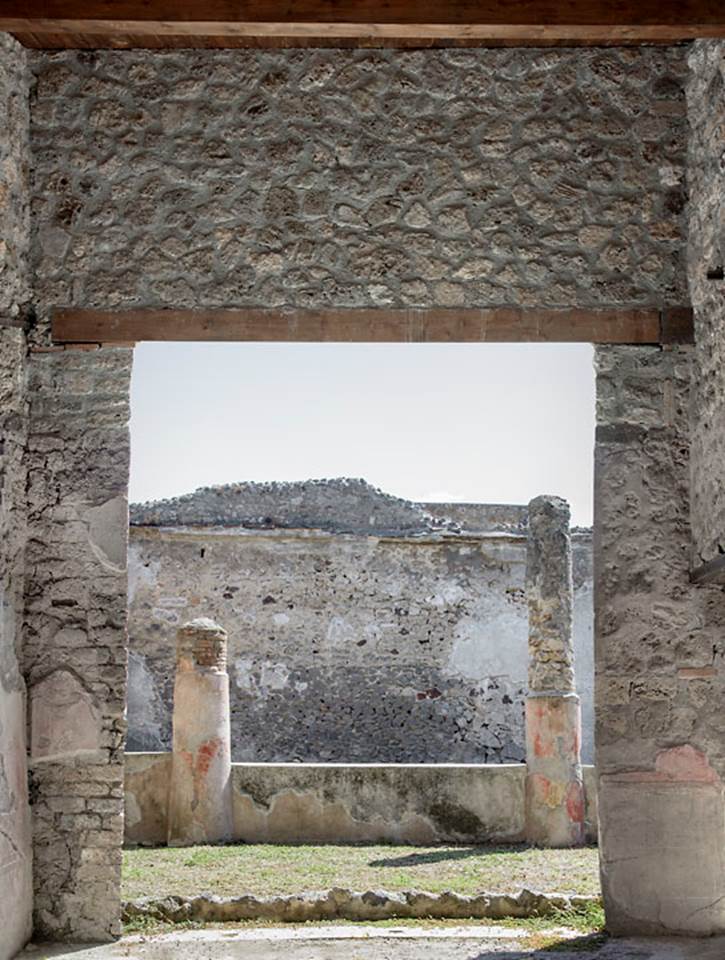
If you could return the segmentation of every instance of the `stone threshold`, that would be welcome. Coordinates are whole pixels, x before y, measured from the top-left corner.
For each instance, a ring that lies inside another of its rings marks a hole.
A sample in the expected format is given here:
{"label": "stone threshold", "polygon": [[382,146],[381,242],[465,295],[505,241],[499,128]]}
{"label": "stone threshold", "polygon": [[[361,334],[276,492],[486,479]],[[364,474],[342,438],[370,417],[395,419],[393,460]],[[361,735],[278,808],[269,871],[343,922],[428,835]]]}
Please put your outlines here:
{"label": "stone threshold", "polygon": [[123,902],[122,917],[124,922],[145,918],[170,923],[195,922],[218,923],[261,920],[283,923],[298,923],[333,920],[370,921],[394,919],[498,920],[511,918],[520,919],[551,916],[563,912],[582,912],[593,904],[601,905],[599,896],[536,892],[524,889],[515,894],[485,893],[469,896],[448,891],[440,893],[414,890],[401,892],[376,891],[357,892],[343,888],[333,888],[326,891],[280,896],[258,897],[252,894],[224,898],[205,893],[188,897],[172,895],[160,898],[149,897]]}

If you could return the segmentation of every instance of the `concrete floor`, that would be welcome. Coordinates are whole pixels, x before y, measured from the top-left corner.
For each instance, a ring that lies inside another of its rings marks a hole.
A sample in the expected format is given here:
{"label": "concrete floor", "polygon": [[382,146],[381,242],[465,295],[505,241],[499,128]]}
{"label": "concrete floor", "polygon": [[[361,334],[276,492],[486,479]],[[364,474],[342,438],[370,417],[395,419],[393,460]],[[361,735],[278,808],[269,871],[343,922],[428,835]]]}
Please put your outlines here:
{"label": "concrete floor", "polygon": [[598,948],[585,949],[581,939],[573,938],[571,950],[532,951],[523,947],[528,931],[477,926],[430,928],[298,927],[235,930],[215,929],[184,931],[154,936],[128,936],[113,944],[89,947],[31,945],[19,955],[18,960],[155,960],[435,960],[550,960],[704,960],[725,960],[725,938],[691,941],[675,939],[659,940],[613,940]]}

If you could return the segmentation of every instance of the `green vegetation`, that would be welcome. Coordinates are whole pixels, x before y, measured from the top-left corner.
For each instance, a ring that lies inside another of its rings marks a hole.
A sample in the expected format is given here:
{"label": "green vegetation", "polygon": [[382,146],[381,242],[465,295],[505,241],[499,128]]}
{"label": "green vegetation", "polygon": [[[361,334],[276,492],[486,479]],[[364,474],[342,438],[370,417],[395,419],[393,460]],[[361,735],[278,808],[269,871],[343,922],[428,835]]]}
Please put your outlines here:
{"label": "green vegetation", "polygon": [[124,851],[122,893],[124,899],[175,894],[186,896],[207,892],[229,897],[251,892],[257,895],[282,895],[344,886],[353,890],[382,889],[394,891],[417,889],[438,892],[449,890],[468,895],[483,892],[515,892],[523,887],[544,892],[599,894],[597,849],[593,847],[569,850],[544,850],[527,847],[441,846],[437,847],[325,845],[233,845],[208,847],[136,849]]}

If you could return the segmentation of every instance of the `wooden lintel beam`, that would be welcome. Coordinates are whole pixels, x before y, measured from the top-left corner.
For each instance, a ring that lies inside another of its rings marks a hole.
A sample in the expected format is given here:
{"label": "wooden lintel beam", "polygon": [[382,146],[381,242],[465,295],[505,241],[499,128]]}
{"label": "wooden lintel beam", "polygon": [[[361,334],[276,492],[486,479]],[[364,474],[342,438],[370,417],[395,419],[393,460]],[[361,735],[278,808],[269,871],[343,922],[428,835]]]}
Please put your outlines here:
{"label": "wooden lintel beam", "polygon": [[[52,331],[54,343],[121,343],[149,341],[359,342],[576,342],[650,344],[691,342],[692,338],[692,314],[687,308],[678,308],[679,321],[672,336],[668,331],[667,312],[657,308],[571,309],[552,309],[529,307],[494,307],[490,308],[431,308],[427,309],[375,308],[316,309],[250,308],[190,309],[143,308],[123,310],[57,309],[52,316]],[[682,320],[689,316],[689,329]]]}
{"label": "wooden lintel beam", "polygon": [[16,34],[31,46],[86,46],[90,37],[97,46],[305,46],[318,45],[405,46],[579,43],[670,43],[700,37],[725,37],[725,6],[721,0],[569,0],[387,0],[221,0],[97,0],[0,0],[0,29]]}

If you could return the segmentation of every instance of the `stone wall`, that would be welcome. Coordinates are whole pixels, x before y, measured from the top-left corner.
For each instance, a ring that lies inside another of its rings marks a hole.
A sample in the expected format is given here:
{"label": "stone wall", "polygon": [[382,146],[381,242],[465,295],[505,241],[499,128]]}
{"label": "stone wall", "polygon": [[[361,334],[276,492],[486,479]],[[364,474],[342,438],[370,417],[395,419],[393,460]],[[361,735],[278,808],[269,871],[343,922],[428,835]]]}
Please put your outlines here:
{"label": "stone wall", "polygon": [[25,715],[25,687],[19,667],[23,609],[23,556],[25,525],[25,474],[24,453],[27,431],[27,404],[25,379],[26,341],[24,326],[30,297],[28,269],[29,232],[28,195],[28,78],[25,51],[7,36],[0,34],[0,267],[0,960],[13,956],[30,936],[32,907],[31,838],[27,783]]}
{"label": "stone wall", "polygon": [[[434,518],[422,506],[385,495],[359,480],[270,485],[244,484],[207,490],[173,501],[133,507],[129,556],[130,604],[129,749],[169,750],[176,628],[194,616],[209,615],[229,631],[233,760],[246,761],[470,763],[522,761],[525,754],[523,715],[528,661],[528,622],[525,592],[526,508],[452,505],[457,521],[447,516],[448,505],[428,505],[439,514]],[[586,533],[575,536],[576,644],[587,723],[584,758],[592,758],[592,669],[591,542]]]}
{"label": "stone wall", "polygon": [[597,350],[597,430],[595,464],[595,630],[597,745],[601,868],[608,929],[615,934],[668,932],[706,934],[725,931],[725,715],[722,708],[725,691],[725,595],[721,588],[690,585],[689,463],[691,350],[620,347]]}
{"label": "stone wall", "polygon": [[[357,764],[275,764],[233,764],[232,773],[234,804],[234,840],[249,843],[401,843],[406,844],[516,842],[524,838],[525,820],[524,787],[527,768],[518,764],[475,765]],[[164,845],[167,839],[168,793],[171,753],[127,753],[125,761],[125,840],[127,845]],[[597,817],[594,767],[585,768],[588,840],[596,843]],[[245,889],[242,875],[239,890]]]}
{"label": "stone wall", "polygon": [[694,566],[710,561],[725,553],[725,488],[722,481],[725,462],[725,356],[725,41],[700,41],[692,45],[689,58],[690,70],[687,88],[690,134],[688,146],[689,228],[688,251],[688,278],[695,319],[697,346],[693,376],[692,495],[691,511],[694,543]]}
{"label": "stone wall", "polygon": [[34,835],[35,935],[80,940],[104,940],[120,933],[119,895],[122,824],[127,639],[126,614],[127,491],[129,458],[128,409],[131,351],[126,349],[75,351],[41,348],[32,354],[29,366],[30,417],[27,460],[28,538],[23,660],[30,701],[31,787]]}
{"label": "stone wall", "polygon": [[97,51],[33,53],[32,135],[35,158],[35,249],[38,298],[46,304],[110,307],[122,305],[221,306],[489,305],[507,303],[555,306],[678,303],[687,302],[682,246],[683,170],[685,159],[684,52],[677,48],[579,50],[272,51]]}

